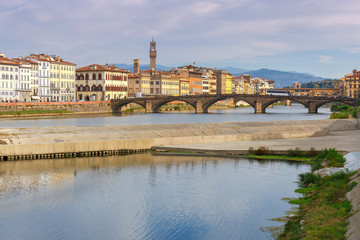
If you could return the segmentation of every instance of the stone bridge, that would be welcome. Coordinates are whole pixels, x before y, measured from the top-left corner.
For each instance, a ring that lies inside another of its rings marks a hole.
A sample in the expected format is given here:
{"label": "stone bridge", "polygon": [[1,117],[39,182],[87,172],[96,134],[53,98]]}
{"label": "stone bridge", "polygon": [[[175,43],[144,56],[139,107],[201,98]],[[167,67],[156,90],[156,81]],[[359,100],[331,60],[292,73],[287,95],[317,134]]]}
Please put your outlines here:
{"label": "stone bridge", "polygon": [[321,97],[299,96],[285,96],[263,95],[239,94],[224,94],[220,95],[198,95],[176,96],[160,96],[137,98],[117,99],[111,100],[111,107],[114,112],[121,112],[121,108],[126,105],[131,103],[135,103],[145,108],[145,113],[157,113],[164,104],[174,101],[179,101],[184,102],[190,105],[194,108],[196,113],[207,113],[209,108],[214,104],[219,101],[227,99],[234,99],[234,103],[241,101],[246,102],[253,107],[256,113],[265,113],[265,109],[269,106],[279,101],[283,101],[289,104],[292,102],[296,102],[301,104],[308,108],[308,113],[317,113],[318,108],[327,103],[336,102],[340,102],[347,105],[356,106],[358,105],[358,100],[350,98],[332,97]]}

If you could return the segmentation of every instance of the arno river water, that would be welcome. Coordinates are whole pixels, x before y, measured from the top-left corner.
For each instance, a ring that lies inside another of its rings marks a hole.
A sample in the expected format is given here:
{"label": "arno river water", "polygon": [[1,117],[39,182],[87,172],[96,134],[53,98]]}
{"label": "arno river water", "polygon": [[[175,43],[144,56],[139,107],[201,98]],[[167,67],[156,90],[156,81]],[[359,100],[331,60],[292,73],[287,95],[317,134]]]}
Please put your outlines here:
{"label": "arno river water", "polygon": [[266,227],[282,225],[269,219],[283,216],[292,207],[283,198],[297,197],[294,191],[298,173],[310,170],[308,165],[279,161],[253,160],[215,157],[153,156],[148,153],[128,156],[115,156],[103,158],[90,158],[4,162],[0,163],[0,239],[24,239],[28,240],[55,239],[206,239],[241,239],[250,240],[273,239]]}
{"label": "arno river water", "polygon": [[[283,198],[296,197],[297,179],[299,173],[308,171],[310,166],[282,161],[261,161],[245,159],[191,156],[156,156],[148,154],[91,158],[1,162],[0,167],[0,239],[37,239],[213,239],[239,239],[252,240],[273,239],[266,227],[279,226],[283,224],[269,219],[284,216],[291,207]],[[129,124],[148,124],[212,122],[299,120],[329,119],[330,110],[326,108],[319,109],[320,114],[308,114],[306,109],[299,104],[291,107],[279,106],[267,110],[267,114],[254,114],[252,108],[213,111],[209,114],[175,113],[153,114],[136,114],[127,116],[111,115],[63,117],[0,119],[0,127],[79,126]]]}
{"label": "arno river water", "polygon": [[250,107],[245,108],[241,108],[221,110],[212,110],[207,114],[196,114],[192,111],[188,112],[171,112],[152,114],[138,113],[127,115],[102,114],[61,116],[41,117],[33,117],[5,119],[0,119],[0,127],[34,127],[65,126],[86,126],[103,125],[136,124],[160,124],[183,123],[199,123],[222,122],[275,121],[298,120],[305,120],[328,119],[331,113],[329,108],[319,108],[318,114],[308,114],[308,110],[299,104],[294,104],[290,107],[282,106],[276,106],[273,108],[267,108],[265,114],[254,114],[254,109]]}

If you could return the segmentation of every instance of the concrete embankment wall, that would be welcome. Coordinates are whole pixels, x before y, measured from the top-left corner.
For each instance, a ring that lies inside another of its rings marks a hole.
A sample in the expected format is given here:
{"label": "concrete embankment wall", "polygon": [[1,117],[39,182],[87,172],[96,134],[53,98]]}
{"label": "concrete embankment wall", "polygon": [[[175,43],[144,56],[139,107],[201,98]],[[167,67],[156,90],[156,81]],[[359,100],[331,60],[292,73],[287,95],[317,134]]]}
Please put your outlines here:
{"label": "concrete embankment wall", "polygon": [[0,112],[13,111],[29,111],[34,110],[38,111],[45,110],[66,110],[75,113],[101,112],[111,112],[110,101],[95,101],[93,102],[50,102],[28,103],[0,103]]}
{"label": "concrete embankment wall", "polygon": [[[185,144],[192,144],[222,142],[247,141],[269,139],[277,139],[318,136],[325,136],[329,131],[346,130],[351,130],[356,129],[356,123],[351,120],[322,120],[318,121],[297,121],[275,122],[235,123],[186,124],[147,125],[131,126],[106,126],[84,127],[51,127],[37,128],[5,129],[0,129],[1,139],[0,149],[2,153],[12,154],[29,152],[31,149],[35,152],[53,152],[57,150],[61,152],[66,150],[75,151],[81,151],[89,149],[110,149],[114,148],[123,149],[138,149],[149,148],[153,146]],[[26,145],[32,148],[25,150]],[[7,151],[13,148],[13,151]]]}
{"label": "concrete embankment wall", "polygon": [[356,120],[312,120],[310,121],[290,121],[268,122],[246,122],[224,123],[190,124],[136,125],[101,126],[83,127],[55,127],[33,128],[18,128],[0,129],[0,156],[9,159],[15,156],[41,154],[70,153],[72,157],[78,153],[98,151],[107,151],[129,149],[148,149],[154,146],[229,142],[248,141],[271,139],[303,138],[308,137],[325,136],[331,131],[336,131],[353,130],[357,128],[357,124]]}

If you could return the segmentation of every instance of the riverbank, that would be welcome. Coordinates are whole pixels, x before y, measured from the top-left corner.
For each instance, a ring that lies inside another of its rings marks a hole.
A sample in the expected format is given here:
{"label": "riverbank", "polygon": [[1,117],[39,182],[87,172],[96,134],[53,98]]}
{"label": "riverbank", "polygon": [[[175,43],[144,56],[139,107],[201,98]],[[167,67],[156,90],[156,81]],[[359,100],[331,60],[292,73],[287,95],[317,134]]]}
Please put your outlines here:
{"label": "riverbank", "polygon": [[[260,140],[277,142],[282,139],[289,139],[323,137],[327,136],[331,133],[341,131],[353,131],[357,129],[357,120],[309,120],[307,121],[287,121],[265,122],[204,123],[188,124],[169,124],[147,125],[118,125],[114,126],[66,127],[46,127],[24,128],[0,128],[0,152],[2,158],[6,156],[9,160],[12,156],[19,155],[23,156],[38,154],[77,153],[93,151],[104,151],[128,149],[149,149],[155,146],[159,146],[176,145],[180,147],[185,144],[190,144],[189,147],[198,148],[199,144],[214,144],[220,146],[226,144],[251,144],[254,149]],[[237,146],[234,150],[247,150],[250,146],[242,147]],[[351,147],[359,141],[354,135],[354,141],[348,143]],[[229,147],[223,146],[222,150],[231,150]],[[216,149],[216,146],[209,148]]]}

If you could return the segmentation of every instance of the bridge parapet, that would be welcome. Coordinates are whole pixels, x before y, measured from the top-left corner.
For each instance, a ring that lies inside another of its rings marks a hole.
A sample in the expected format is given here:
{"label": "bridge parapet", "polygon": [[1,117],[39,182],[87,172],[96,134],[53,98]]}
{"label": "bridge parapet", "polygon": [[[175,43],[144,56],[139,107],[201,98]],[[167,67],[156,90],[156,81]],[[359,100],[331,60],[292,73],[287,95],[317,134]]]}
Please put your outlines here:
{"label": "bridge parapet", "polygon": [[307,108],[309,113],[317,113],[317,109],[326,103],[335,102],[341,102],[350,105],[355,106],[359,103],[355,99],[332,97],[320,97],[298,96],[286,96],[264,95],[236,94],[221,94],[219,95],[198,95],[176,96],[157,96],[142,98],[132,98],[111,100],[111,106],[114,112],[120,112],[122,107],[130,103],[136,103],[144,107],[146,113],[154,113],[159,112],[160,107],[169,102],[174,101],[182,101],[194,107],[196,113],[207,113],[209,108],[214,104],[219,101],[232,98],[235,102],[235,103],[241,100],[246,102],[253,107],[255,113],[265,113],[265,109],[272,104],[278,101],[284,101],[288,103],[295,101],[303,105]]}

